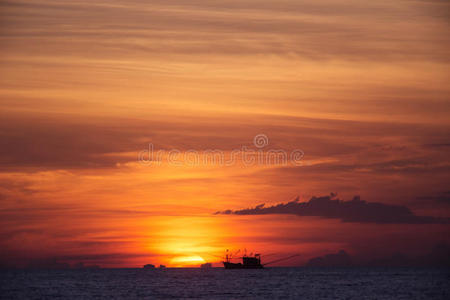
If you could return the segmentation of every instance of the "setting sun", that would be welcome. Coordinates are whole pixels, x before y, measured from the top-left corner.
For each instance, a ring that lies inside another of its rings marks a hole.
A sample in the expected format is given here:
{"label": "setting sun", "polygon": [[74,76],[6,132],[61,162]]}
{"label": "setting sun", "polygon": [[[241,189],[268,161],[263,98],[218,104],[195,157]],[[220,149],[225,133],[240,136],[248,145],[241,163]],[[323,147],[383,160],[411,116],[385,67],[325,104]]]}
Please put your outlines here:
{"label": "setting sun", "polygon": [[205,261],[202,257],[195,255],[193,256],[178,256],[173,258],[170,263],[174,267],[186,267],[193,266],[191,267],[197,266],[200,264],[205,263]]}

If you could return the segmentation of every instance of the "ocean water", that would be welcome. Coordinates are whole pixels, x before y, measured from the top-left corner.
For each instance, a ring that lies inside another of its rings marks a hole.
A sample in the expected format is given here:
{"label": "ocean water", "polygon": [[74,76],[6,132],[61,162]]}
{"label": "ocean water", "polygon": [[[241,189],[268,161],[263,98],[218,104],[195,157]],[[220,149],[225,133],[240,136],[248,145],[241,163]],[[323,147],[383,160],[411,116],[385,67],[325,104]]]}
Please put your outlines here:
{"label": "ocean water", "polygon": [[292,268],[270,268],[259,270],[227,270],[219,268],[209,269],[166,269],[162,270],[126,269],[45,270],[30,270],[0,271],[0,298],[5,299],[45,299],[56,298],[65,299],[69,298],[76,299],[181,299],[185,298],[196,299],[397,299],[450,299],[450,269],[402,268],[346,268],[324,269]]}

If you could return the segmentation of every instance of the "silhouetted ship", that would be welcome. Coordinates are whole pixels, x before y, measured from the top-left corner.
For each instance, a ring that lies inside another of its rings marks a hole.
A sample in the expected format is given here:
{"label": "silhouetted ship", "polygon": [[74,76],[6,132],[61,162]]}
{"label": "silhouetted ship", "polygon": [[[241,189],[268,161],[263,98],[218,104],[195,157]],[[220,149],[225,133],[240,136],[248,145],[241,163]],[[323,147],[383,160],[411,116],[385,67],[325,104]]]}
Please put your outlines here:
{"label": "silhouetted ship", "polygon": [[155,269],[155,265],[151,264],[147,264],[142,267],[145,269]]}
{"label": "silhouetted ship", "polygon": [[242,258],[242,263],[234,263],[230,261],[230,258],[228,254],[226,256],[226,260],[224,261],[223,262],[225,269],[261,269],[264,267],[261,263],[261,256],[260,254],[256,254],[253,256],[248,256],[244,255]]}
{"label": "silhouetted ship", "polygon": [[203,265],[202,263],[200,267],[203,269],[208,269],[212,268],[212,264],[210,263],[204,263]]}

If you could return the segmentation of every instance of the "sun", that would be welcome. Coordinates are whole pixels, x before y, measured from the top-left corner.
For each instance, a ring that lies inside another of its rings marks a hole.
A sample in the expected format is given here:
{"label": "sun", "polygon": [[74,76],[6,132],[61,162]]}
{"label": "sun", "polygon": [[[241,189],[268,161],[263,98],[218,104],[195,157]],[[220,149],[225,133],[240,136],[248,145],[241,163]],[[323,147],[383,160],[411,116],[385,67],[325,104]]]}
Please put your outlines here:
{"label": "sun", "polygon": [[175,267],[192,267],[197,266],[200,264],[205,263],[205,260],[201,257],[197,255],[193,255],[191,256],[178,256],[171,259],[170,264],[171,265]]}

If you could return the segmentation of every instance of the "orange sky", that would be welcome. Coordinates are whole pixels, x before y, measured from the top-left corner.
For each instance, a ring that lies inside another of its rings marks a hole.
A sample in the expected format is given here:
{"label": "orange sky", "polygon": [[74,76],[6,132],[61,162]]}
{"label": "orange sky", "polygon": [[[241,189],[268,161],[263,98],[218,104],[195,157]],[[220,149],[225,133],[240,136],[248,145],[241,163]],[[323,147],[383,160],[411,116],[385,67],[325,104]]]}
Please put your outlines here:
{"label": "orange sky", "polygon": [[[344,201],[360,194],[365,201],[406,206],[417,215],[449,217],[450,144],[449,99],[449,4],[443,1],[296,1],[292,0],[190,1],[1,1],[0,7],[0,264],[23,266],[56,262],[96,264],[106,267],[134,267],[149,263],[173,266],[197,266],[204,261],[217,262],[226,249],[245,249],[282,256],[300,252],[302,256],[285,264],[302,264],[310,258],[343,249],[354,255],[375,257],[399,251],[415,254],[423,253],[440,241],[449,241],[447,224],[381,224],[349,222],[322,217],[301,217],[294,215],[214,215],[214,211],[232,210],[291,201],[299,194],[301,201],[336,191]],[[214,163],[192,164],[183,159],[173,166],[164,155],[161,163],[143,164],[138,161],[139,153],[151,143],[155,150],[178,150],[181,156],[193,151],[221,150],[227,157],[236,149],[256,149],[252,138],[265,133],[269,143],[264,149],[303,150],[302,165],[262,164],[246,165],[241,161],[228,165]]]}

